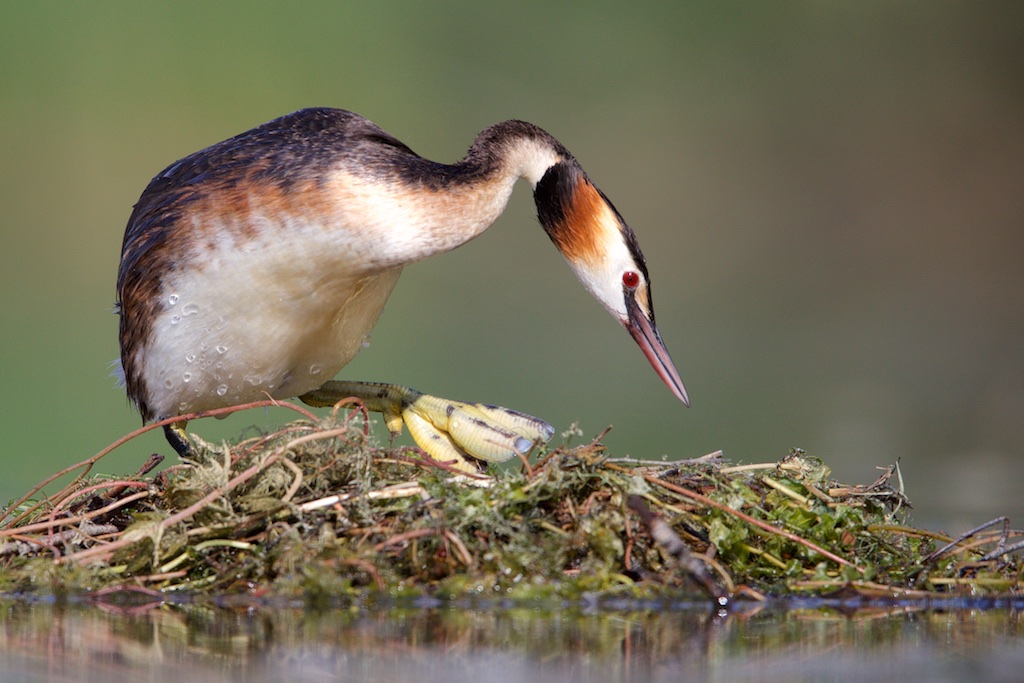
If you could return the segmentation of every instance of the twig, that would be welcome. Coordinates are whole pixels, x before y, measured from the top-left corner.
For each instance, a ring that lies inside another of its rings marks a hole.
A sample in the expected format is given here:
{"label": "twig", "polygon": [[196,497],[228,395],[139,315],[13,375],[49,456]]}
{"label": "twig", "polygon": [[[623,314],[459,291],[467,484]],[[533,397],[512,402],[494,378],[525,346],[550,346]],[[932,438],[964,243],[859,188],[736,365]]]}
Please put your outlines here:
{"label": "twig", "polygon": [[[225,493],[234,489],[280,459],[285,453],[301,443],[318,438],[326,438],[343,432],[346,427],[297,438],[280,448],[262,461],[248,468],[231,479],[223,486],[214,488],[212,491],[195,503],[156,524],[154,529],[157,536],[162,535],[163,530],[188,518]],[[134,536],[118,540],[101,547],[94,547],[65,557],[60,561],[82,561],[105,555],[135,542]],[[154,553],[158,552],[159,543],[154,543]]]}
{"label": "twig", "polygon": [[1000,516],[989,521],[962,534],[945,545],[926,556],[920,560],[920,565],[926,565],[932,563],[939,557],[954,547],[982,531],[990,527],[1000,523],[1008,524],[1009,519],[1005,516]]}
{"label": "twig", "polygon": [[475,568],[475,563],[472,556],[460,538],[452,531],[445,529],[443,533],[446,539],[451,542],[460,556],[464,565],[471,570]]}
{"label": "twig", "polygon": [[763,470],[778,469],[780,463],[776,462],[771,463],[761,463],[737,465],[722,468],[718,471],[722,474],[732,474],[750,471]]}
{"label": "twig", "polygon": [[809,506],[810,499],[795,491],[791,488],[780,482],[773,479],[767,475],[763,475],[761,479],[765,484],[786,496],[798,502],[805,507]]}
{"label": "twig", "polygon": [[688,547],[665,520],[651,510],[641,496],[633,494],[627,498],[627,506],[636,512],[647,526],[652,539],[680,563],[682,567],[703,589],[709,596],[721,602],[728,594],[715,582],[707,571],[706,566],[692,553]]}
{"label": "twig", "polygon": [[[97,462],[115,449],[145,433],[175,422],[186,421],[231,414],[235,412],[261,407],[280,407],[295,411],[315,422],[317,418],[313,413],[292,403],[272,400],[264,400],[235,406],[206,411],[197,412],[165,419],[148,424],[121,437],[88,459],[67,467],[48,477],[6,508],[0,516],[0,521],[2,521],[44,487],[53,481],[82,467],[82,471],[57,495],[60,496],[75,488]],[[37,509],[44,501],[40,501],[6,524],[5,529],[15,526]]]}
{"label": "twig", "polygon": [[[65,520],[56,520],[55,516],[65,505],[69,505],[74,499],[79,498],[93,491],[109,488],[113,490],[124,490],[128,488],[148,488],[149,484],[146,482],[127,480],[114,480],[93,485],[74,491],[64,498],[55,502],[52,509],[47,517],[53,526],[67,521]],[[116,509],[121,500],[114,500],[114,509]]]}
{"label": "twig", "polygon": [[376,567],[369,561],[355,558],[342,558],[341,562],[347,565],[356,567],[367,573],[373,580],[378,590],[384,591],[386,588],[386,583],[379,573]]}
{"label": "twig", "polygon": [[[148,497],[152,494],[148,490],[136,493],[118,500],[103,508],[60,520],[59,526],[68,526],[103,515],[136,500]],[[50,520],[36,523],[13,529],[0,530],[0,537],[11,537],[33,532],[50,530],[56,525],[55,521]]]}
{"label": "twig", "polygon": [[489,481],[492,479],[488,474],[467,472],[452,466],[445,462],[437,461],[432,458],[425,452],[417,448],[408,447],[404,450],[414,452],[425,457],[417,457],[405,455],[399,455],[393,456],[397,461],[415,465],[421,467],[433,468],[445,470],[454,474],[481,481]]}
{"label": "twig", "polygon": [[441,530],[434,528],[421,528],[407,531],[391,537],[373,546],[374,551],[378,552],[390,546],[400,544],[406,541],[428,536],[435,536],[441,534]]}
{"label": "twig", "polygon": [[355,498],[364,497],[371,500],[386,499],[426,495],[426,490],[417,482],[413,481],[388,486],[382,489],[373,491],[334,495],[304,503],[299,506],[300,511],[307,512],[341,503]]}
{"label": "twig", "polygon": [[985,555],[980,559],[983,561],[989,561],[1024,548],[1024,541],[1012,545],[997,547],[996,549]]}
{"label": "twig", "polygon": [[[342,399],[335,403],[332,409],[331,414],[332,421],[336,421],[339,410],[352,405],[355,411],[360,413],[363,417],[363,437],[369,437],[370,421],[368,411],[363,401],[356,397],[348,397]],[[346,419],[346,424],[351,418],[351,413]]]}
{"label": "twig", "polygon": [[[139,480],[161,464],[165,458],[162,454],[153,453],[148,458],[129,479],[132,480]],[[102,498],[109,500],[113,500],[129,487],[127,484],[122,486],[116,487],[103,494]]]}
{"label": "twig", "polygon": [[529,454],[523,454],[517,451],[514,451],[522,463],[523,471],[527,479],[532,479],[534,474],[533,468],[531,466],[529,462]]}

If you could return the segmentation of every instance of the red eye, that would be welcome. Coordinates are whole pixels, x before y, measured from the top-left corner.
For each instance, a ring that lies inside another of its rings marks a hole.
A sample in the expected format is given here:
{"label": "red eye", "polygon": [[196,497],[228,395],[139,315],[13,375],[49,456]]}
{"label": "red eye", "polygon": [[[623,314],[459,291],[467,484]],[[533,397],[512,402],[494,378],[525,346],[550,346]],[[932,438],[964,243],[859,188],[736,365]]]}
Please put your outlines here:
{"label": "red eye", "polygon": [[623,273],[622,279],[623,283],[627,288],[632,289],[636,288],[640,283],[640,276],[635,271],[627,271]]}

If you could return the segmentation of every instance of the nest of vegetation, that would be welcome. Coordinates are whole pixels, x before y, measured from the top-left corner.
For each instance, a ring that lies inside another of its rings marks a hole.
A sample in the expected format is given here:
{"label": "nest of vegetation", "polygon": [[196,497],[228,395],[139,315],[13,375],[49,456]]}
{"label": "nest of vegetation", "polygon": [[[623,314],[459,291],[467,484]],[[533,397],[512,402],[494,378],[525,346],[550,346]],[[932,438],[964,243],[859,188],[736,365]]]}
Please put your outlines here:
{"label": "nest of vegetation", "polygon": [[[798,450],[774,464],[730,465],[717,454],[681,462],[650,462],[610,457],[599,441],[543,451],[516,467],[496,468],[478,479],[453,473],[415,449],[376,446],[364,411],[336,412],[321,420],[297,406],[286,405],[304,416],[275,432],[236,443],[213,445],[196,440],[197,458],[150,476],[152,462],[127,479],[89,474],[101,458],[139,433],[132,433],[88,460],[58,474],[5,510],[0,525],[0,592],[39,594],[116,589],[320,599],[420,596],[492,596],[507,600],[607,595],[641,599],[703,593],[718,599],[803,593],[903,596],[1015,594],[1024,586],[1019,556],[1022,535],[1001,519],[958,538],[914,528],[906,522],[907,500],[895,465],[870,485],[845,486],[834,481],[823,462]],[[75,479],[55,495],[39,497],[41,486],[70,471]]]}

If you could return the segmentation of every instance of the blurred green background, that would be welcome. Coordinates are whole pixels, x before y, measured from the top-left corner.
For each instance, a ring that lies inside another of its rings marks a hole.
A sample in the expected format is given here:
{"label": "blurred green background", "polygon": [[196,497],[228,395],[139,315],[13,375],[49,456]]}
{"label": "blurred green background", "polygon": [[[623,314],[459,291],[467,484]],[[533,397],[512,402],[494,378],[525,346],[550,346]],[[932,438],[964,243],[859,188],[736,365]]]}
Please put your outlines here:
{"label": "blurred green background", "polygon": [[[686,411],[661,384],[631,340],[581,289],[537,225],[525,184],[492,230],[460,250],[407,269],[367,349],[342,373],[346,378],[397,381],[444,396],[501,403],[544,417],[563,430],[576,421],[588,437],[612,423],[606,443],[616,455],[694,457],[716,449],[741,462],[773,461],[797,446],[823,457],[846,482],[872,482],[878,466],[900,460],[917,521],[959,529],[1006,512],[1020,524],[1024,431],[1024,3],[557,3],[520,0],[514,3],[4,2],[0,34],[0,237],[2,299],[2,501],[16,496],[57,468],[86,458],[139,423],[107,372],[117,352],[114,283],[123,229],[133,204],[153,174],[181,156],[289,111],[312,105],[340,106],[366,115],[426,156],[450,162],[460,157],[481,128],[512,116],[539,123],[567,145],[634,228],[648,257],[659,324],[694,401]],[[291,413],[250,414],[190,425],[209,439],[238,435],[251,424],[276,425]],[[103,460],[101,472],[129,472],[151,451],[171,452],[155,432]]]}

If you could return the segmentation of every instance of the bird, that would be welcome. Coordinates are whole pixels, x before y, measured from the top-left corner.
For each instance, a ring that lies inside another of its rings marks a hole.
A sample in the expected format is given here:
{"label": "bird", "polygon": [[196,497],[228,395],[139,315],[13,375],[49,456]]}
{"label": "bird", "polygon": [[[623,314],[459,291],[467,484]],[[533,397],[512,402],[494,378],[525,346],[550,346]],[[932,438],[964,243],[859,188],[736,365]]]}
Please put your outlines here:
{"label": "bird", "polygon": [[[146,423],[259,400],[297,398],[312,406],[331,406],[346,398],[358,398],[368,410],[380,412],[393,436],[405,425],[416,443],[432,459],[462,472],[478,472],[550,440],[555,428],[542,419],[498,406],[441,399],[398,384],[333,380],[365,344],[404,267],[463,245],[486,230],[501,215],[518,180],[523,179],[532,187],[539,222],[583,287],[628,331],[672,394],[689,407],[688,394],[656,326],[649,272],[633,230],[564,145],[540,127],[522,120],[507,120],[482,130],[461,160],[448,164],[428,160],[363,116],[341,109],[321,107],[296,110],[171,163],[151,180],[134,206],[125,230],[116,284],[120,350],[119,369],[128,396]],[[181,418],[163,426],[168,443],[185,459],[195,454]]]}

